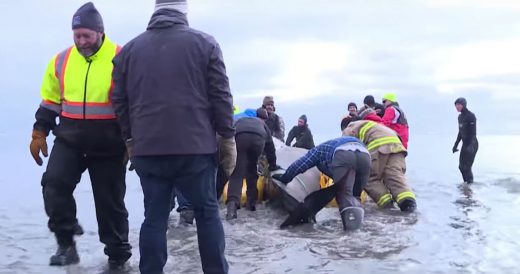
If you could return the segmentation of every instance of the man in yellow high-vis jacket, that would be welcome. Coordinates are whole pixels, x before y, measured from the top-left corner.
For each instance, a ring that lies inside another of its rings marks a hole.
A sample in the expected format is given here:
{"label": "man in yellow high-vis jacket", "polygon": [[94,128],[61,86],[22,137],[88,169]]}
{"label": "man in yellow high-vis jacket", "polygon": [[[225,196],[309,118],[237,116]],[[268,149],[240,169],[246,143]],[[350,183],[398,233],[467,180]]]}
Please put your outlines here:
{"label": "man in yellow high-vis jacket", "polygon": [[406,167],[405,158],[407,151],[402,144],[395,131],[381,124],[371,121],[365,120],[361,120],[347,123],[347,127],[343,131],[343,135],[356,137],[365,143],[371,155],[372,160],[369,181],[365,188],[367,193],[378,206],[384,208],[392,206],[395,200],[402,212],[413,212],[416,208],[416,200],[415,195],[407,184],[405,175]]}
{"label": "man in yellow high-vis jacket", "polygon": [[[84,171],[88,169],[94,196],[100,241],[104,244],[110,267],[121,267],[131,257],[131,247],[128,242],[128,214],[124,201],[126,189],[125,180],[125,164],[126,149],[110,98],[112,87],[112,60],[119,50],[119,46],[110,41],[105,35],[101,16],[93,4],[89,2],[79,8],[73,17],[72,24],[75,45],[63,51],[51,59],[44,76],[41,89],[42,103],[37,111],[30,147],[31,154],[39,166],[43,164],[40,153],[47,157],[46,137],[51,130],[56,137],[42,181],[45,209],[49,217],[48,228],[55,233],[59,249],[50,259],[50,265],[65,265],[77,263],[79,259],[73,238],[79,226],[76,216],[76,204],[73,196],[73,192]],[[59,125],[55,120],[59,115]]]}

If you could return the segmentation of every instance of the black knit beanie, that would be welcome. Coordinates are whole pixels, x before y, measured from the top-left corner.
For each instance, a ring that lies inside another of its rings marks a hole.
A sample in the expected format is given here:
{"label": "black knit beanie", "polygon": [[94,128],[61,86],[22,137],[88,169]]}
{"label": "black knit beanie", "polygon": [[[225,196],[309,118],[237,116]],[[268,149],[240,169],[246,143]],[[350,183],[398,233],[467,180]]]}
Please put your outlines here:
{"label": "black knit beanie", "polygon": [[73,16],[72,23],[72,29],[85,28],[93,30],[97,32],[104,33],[104,27],[102,18],[100,14],[92,2],[88,2],[79,8]]}

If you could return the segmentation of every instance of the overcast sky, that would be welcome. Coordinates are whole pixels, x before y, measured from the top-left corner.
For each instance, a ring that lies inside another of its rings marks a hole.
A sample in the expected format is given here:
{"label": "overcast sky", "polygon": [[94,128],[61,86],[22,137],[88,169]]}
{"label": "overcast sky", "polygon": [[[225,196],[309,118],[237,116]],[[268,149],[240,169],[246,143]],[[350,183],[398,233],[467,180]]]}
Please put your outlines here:
{"label": "overcast sky", "polygon": [[[379,100],[386,91],[395,92],[410,121],[412,133],[433,133],[453,134],[457,131],[456,116],[453,101],[460,96],[468,97],[469,108],[476,112],[480,134],[520,134],[518,105],[520,101],[520,0],[468,1],[464,0],[366,1],[310,1],[198,0],[189,2],[188,18],[191,26],[213,35],[221,44],[235,101],[242,108],[259,107],[264,95],[274,95],[278,112],[285,118],[288,127],[294,124],[300,114],[306,113],[313,132],[321,139],[339,134],[339,121],[350,101],[361,104],[365,94],[372,94]],[[85,1],[67,0],[24,1],[0,1],[2,32],[0,73],[4,76],[0,83],[2,121],[6,120],[0,131],[15,130],[30,132],[34,113],[40,100],[39,89],[45,66],[52,56],[72,44],[71,16]],[[154,0],[104,0],[94,2],[104,19],[106,33],[115,42],[123,44],[145,30],[148,21],[153,11]]]}

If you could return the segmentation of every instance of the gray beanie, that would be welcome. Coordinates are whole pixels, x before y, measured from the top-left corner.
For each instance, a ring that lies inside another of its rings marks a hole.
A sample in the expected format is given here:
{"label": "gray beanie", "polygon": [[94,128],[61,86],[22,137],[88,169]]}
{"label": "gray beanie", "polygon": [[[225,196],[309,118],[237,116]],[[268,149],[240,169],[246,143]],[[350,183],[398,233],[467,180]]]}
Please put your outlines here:
{"label": "gray beanie", "polygon": [[92,2],[88,2],[79,8],[73,16],[72,23],[72,29],[85,28],[93,30],[97,32],[104,32],[104,27],[102,18],[100,14]]}
{"label": "gray beanie", "polygon": [[187,14],[188,11],[187,0],[156,0],[155,8],[155,12],[156,11],[160,9],[173,9],[179,11],[184,14]]}

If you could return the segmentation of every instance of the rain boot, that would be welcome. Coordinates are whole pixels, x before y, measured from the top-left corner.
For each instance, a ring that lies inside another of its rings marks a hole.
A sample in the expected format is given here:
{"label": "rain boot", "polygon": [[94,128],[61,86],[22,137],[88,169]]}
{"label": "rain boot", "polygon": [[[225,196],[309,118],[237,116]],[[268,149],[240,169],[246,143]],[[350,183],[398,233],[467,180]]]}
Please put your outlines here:
{"label": "rain boot", "polygon": [[77,223],[74,225],[73,232],[74,230],[74,235],[80,236],[84,234],[84,231],[82,227],[79,223]]}
{"label": "rain boot", "polygon": [[180,211],[180,217],[179,222],[181,223],[188,224],[192,225],[194,220],[194,211],[191,209],[182,209],[184,210]]}
{"label": "rain boot", "polygon": [[343,225],[345,231],[355,230],[360,228],[362,224],[364,215],[364,211],[362,208],[358,207],[346,207],[341,210],[340,213]]}
{"label": "rain boot", "polygon": [[400,208],[402,212],[406,212],[410,213],[415,211],[416,207],[416,200],[406,199],[399,204],[399,208]]}
{"label": "rain boot", "polygon": [[53,266],[62,266],[79,263],[79,256],[76,249],[75,243],[70,244],[72,245],[59,245],[57,250],[55,254],[50,257],[50,265]]}
{"label": "rain boot", "polygon": [[227,203],[227,207],[226,220],[228,220],[237,219],[237,207],[238,209],[236,202],[232,201],[230,201]]}

